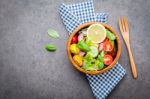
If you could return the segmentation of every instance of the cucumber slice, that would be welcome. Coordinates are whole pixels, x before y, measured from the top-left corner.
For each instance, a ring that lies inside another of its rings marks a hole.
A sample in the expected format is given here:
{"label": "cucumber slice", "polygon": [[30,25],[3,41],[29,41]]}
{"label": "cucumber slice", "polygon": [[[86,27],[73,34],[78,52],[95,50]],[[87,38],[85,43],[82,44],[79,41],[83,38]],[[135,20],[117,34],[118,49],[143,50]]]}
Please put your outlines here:
{"label": "cucumber slice", "polygon": [[90,50],[91,49],[87,54],[91,55],[92,57],[96,57],[98,54],[98,48],[94,46],[90,46]]}

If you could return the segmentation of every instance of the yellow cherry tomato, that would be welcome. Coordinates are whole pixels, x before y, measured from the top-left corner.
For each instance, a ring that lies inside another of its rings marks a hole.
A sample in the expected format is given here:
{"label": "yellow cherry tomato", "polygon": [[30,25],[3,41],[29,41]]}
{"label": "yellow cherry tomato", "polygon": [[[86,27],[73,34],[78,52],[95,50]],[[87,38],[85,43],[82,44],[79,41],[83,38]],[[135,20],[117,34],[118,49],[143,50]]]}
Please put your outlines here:
{"label": "yellow cherry tomato", "polygon": [[71,53],[76,54],[77,54],[81,51],[80,50],[77,46],[76,44],[71,44],[70,49]]}
{"label": "yellow cherry tomato", "polygon": [[82,66],[83,62],[82,59],[84,58],[78,55],[74,55],[73,58],[74,61],[80,66]]}

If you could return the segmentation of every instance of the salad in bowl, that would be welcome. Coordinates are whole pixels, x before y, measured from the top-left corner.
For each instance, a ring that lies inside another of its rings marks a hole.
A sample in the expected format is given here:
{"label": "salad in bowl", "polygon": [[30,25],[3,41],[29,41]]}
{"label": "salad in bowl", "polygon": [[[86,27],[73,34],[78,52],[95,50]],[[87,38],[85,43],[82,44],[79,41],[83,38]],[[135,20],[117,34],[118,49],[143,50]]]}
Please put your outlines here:
{"label": "salad in bowl", "polygon": [[121,52],[121,47],[120,40],[117,34],[113,29],[113,28],[106,24],[97,22],[89,22],[91,23],[87,23],[80,26],[71,34],[67,43],[67,51],[69,59],[75,68],[80,71],[84,73],[94,75],[103,73],[115,66],[120,56]]}

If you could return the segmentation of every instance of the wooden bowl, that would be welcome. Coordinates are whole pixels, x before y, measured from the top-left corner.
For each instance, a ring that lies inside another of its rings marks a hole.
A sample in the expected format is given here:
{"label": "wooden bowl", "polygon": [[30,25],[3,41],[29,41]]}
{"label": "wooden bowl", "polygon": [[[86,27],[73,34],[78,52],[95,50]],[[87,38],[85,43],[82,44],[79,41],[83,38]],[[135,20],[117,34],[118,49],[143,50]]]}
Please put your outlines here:
{"label": "wooden bowl", "polygon": [[[70,36],[67,43],[67,53],[70,61],[76,69],[83,73],[93,75],[97,75],[105,72],[113,68],[118,61],[121,53],[121,43],[118,35],[114,29],[110,26],[106,24],[98,22],[88,22],[90,23],[86,23],[81,25],[73,31],[73,32]],[[112,65],[110,65],[105,68],[101,70],[95,71],[88,71],[84,69],[77,65],[73,59],[73,58],[71,54],[70,49],[71,41],[74,35],[78,33],[81,29],[85,28],[93,24],[96,24],[94,23],[102,24],[105,28],[109,30],[113,33],[114,33],[115,37],[116,35],[117,47],[117,51],[116,56],[114,60],[111,64]]]}

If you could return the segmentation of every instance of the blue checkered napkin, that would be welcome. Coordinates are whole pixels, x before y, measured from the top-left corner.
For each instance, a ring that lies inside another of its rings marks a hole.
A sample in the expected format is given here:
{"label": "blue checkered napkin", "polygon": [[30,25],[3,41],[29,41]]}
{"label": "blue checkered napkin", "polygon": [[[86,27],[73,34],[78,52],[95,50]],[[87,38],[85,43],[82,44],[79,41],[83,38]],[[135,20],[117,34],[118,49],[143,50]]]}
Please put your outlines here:
{"label": "blue checkered napkin", "polygon": [[[59,11],[60,9],[60,15],[66,28],[69,33],[69,34],[73,32],[73,30],[79,26],[80,25],[84,23],[94,21],[98,22],[102,22],[107,23],[107,16],[109,16],[105,13],[94,13],[93,1],[91,0],[89,0],[89,1],[81,3],[68,5],[64,4],[61,5]],[[89,75],[87,75],[87,78],[88,80],[94,95],[96,98],[97,99],[103,99],[108,96],[108,95],[118,83],[124,76],[126,72],[125,71],[125,70],[121,65],[117,63],[115,67],[112,69],[100,75],[93,76]]]}
{"label": "blue checkered napkin", "polygon": [[108,96],[108,95],[119,82],[124,76],[125,75],[125,71],[123,67],[118,63],[117,63],[115,67],[112,69],[100,75],[95,75],[93,76],[87,75],[87,79],[88,79],[93,92],[96,98],[97,99],[106,99],[104,98]]}

